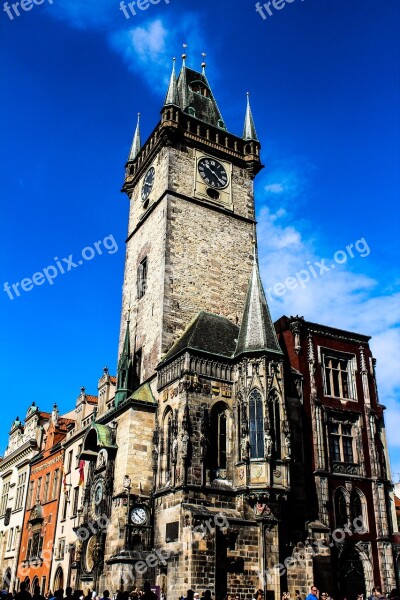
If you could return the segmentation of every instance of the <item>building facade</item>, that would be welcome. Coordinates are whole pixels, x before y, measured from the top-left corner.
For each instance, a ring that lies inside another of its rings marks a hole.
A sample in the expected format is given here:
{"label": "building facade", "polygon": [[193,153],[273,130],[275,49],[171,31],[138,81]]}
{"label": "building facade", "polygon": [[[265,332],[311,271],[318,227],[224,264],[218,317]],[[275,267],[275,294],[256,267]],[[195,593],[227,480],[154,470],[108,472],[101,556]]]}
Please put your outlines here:
{"label": "building facade", "polygon": [[40,450],[50,414],[42,412],[34,403],[28,409],[24,423],[17,417],[11,427],[8,443],[3,459],[0,463],[0,557],[2,589],[11,591],[18,588],[19,582],[17,575],[18,556],[24,519],[24,514],[30,476],[30,461]]}
{"label": "building facade", "polygon": [[[185,595],[187,589],[211,589],[218,600],[228,592],[250,597],[261,586],[269,597],[278,598],[283,590],[306,592],[313,581],[346,598],[369,592],[379,582],[386,590],[395,584],[394,508],[382,407],[378,401],[368,337],[294,320],[281,320],[274,331],[259,273],[255,230],[254,179],[261,168],[260,146],[248,100],[242,137],[228,132],[205,73],[189,69],[184,62],[178,78],[174,68],[159,123],[143,146],[138,123],[126,169],[124,189],[130,202],[119,360],[115,401],[100,409],[84,440],[82,458],[90,464],[80,525],[93,534],[79,544],[80,581],[94,588],[137,587],[149,578],[169,595]],[[98,523],[100,519],[109,521],[106,532]]]}
{"label": "building facade", "polygon": [[[48,590],[51,570],[54,559],[61,550],[54,548],[55,533],[60,502],[63,472],[64,452],[62,445],[69,427],[73,425],[73,421],[60,416],[56,404],[54,406],[39,452],[30,462],[30,473],[21,540],[18,559],[17,575],[19,580],[27,582],[32,590],[39,586],[43,595]],[[63,587],[63,581],[56,581],[56,588]]]}

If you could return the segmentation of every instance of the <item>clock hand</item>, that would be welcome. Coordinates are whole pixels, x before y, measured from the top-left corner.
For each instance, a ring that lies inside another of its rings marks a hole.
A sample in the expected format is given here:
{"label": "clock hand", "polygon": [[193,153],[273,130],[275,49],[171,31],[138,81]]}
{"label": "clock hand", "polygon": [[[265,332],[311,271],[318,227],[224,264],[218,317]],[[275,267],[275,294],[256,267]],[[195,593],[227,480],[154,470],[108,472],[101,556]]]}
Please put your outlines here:
{"label": "clock hand", "polygon": [[218,179],[218,181],[222,184],[224,183],[215,171],[214,171],[210,166],[209,169],[214,176]]}

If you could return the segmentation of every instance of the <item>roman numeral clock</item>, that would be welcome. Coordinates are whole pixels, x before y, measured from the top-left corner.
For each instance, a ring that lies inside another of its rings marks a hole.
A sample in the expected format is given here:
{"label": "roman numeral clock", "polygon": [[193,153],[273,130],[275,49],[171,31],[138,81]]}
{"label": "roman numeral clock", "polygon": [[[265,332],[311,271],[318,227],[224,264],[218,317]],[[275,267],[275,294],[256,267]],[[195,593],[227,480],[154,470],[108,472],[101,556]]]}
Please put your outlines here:
{"label": "roman numeral clock", "polygon": [[196,149],[195,157],[194,197],[204,199],[215,203],[222,204],[226,207],[232,208],[232,188],[231,184],[232,174],[232,165],[228,162],[203,153]]}

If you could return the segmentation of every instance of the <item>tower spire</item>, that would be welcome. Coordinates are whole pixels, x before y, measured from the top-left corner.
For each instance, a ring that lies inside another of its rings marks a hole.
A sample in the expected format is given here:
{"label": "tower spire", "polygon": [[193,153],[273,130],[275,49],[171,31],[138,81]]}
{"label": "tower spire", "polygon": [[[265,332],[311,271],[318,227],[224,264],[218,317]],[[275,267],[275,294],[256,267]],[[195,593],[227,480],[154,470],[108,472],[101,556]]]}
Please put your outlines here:
{"label": "tower spire", "polygon": [[250,95],[247,91],[247,104],[245,120],[243,134],[243,140],[254,140],[258,141],[256,130],[253,118],[250,103]]}
{"label": "tower spire", "polygon": [[175,69],[175,63],[177,59],[173,58],[173,66],[168,89],[164,104],[164,106],[171,105],[179,106],[179,102],[177,84],[176,74]]}
{"label": "tower spire", "polygon": [[257,255],[256,245],[254,249],[253,267],[247,294],[246,302],[237,345],[235,355],[243,354],[247,352],[268,351],[281,354],[282,352],[280,348],[273,323],[270,314],[261,280]]}
{"label": "tower spire", "polygon": [[133,365],[130,342],[130,312],[129,310],[126,326],[125,336],[123,348],[119,360],[118,364],[117,387],[115,404],[117,406],[127,398],[133,392]]}
{"label": "tower spire", "polygon": [[131,148],[128,161],[134,161],[139,153],[141,149],[140,123],[140,113],[138,113],[138,116],[136,128]]}

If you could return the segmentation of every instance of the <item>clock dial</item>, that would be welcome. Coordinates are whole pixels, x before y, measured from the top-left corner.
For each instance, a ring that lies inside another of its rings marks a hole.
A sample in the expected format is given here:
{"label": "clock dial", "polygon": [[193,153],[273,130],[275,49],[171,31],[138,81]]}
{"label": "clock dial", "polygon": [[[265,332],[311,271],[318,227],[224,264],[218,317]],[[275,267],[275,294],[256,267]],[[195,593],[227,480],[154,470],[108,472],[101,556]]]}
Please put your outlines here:
{"label": "clock dial", "polygon": [[146,174],[143,183],[141,193],[141,197],[143,202],[147,200],[153,188],[155,176],[155,171],[154,167],[151,167]]}
{"label": "clock dial", "polygon": [[102,502],[104,494],[104,485],[102,481],[99,481],[96,485],[94,489],[93,497],[95,505],[97,506]]}
{"label": "clock dial", "polygon": [[96,541],[96,536],[92,536],[89,540],[87,544],[86,550],[85,563],[87,573],[91,573],[93,571],[95,564],[95,552],[97,540]]}
{"label": "clock dial", "polygon": [[211,158],[202,158],[198,164],[198,169],[201,176],[204,181],[209,185],[214,188],[218,189],[222,189],[228,185],[228,176],[226,171],[223,165],[218,161]]}
{"label": "clock dial", "polygon": [[136,507],[132,509],[131,514],[131,521],[136,525],[143,525],[146,523],[147,519],[147,513],[145,509],[140,507]]}

